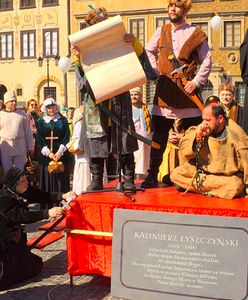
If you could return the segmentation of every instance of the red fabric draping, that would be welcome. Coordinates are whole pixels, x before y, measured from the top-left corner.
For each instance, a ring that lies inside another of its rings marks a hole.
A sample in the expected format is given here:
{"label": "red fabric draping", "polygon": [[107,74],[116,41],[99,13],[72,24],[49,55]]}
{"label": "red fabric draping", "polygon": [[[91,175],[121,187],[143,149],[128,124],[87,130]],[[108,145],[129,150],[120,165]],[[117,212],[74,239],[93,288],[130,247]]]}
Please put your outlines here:
{"label": "red fabric draping", "polygon": [[[114,191],[80,195],[71,204],[71,210],[67,212],[66,223],[66,227],[70,229],[79,229],[108,232],[112,232],[113,226],[113,213],[115,208],[152,211],[172,213],[179,213],[233,217],[237,217],[248,218],[248,199],[244,198],[235,199],[231,200],[204,196],[190,193],[184,194],[178,192],[172,187],[167,188],[149,189],[143,192],[138,192],[134,197],[137,202],[133,202],[119,192]],[[67,240],[68,271],[70,275],[75,276],[85,274],[101,274],[107,276],[111,276],[111,261],[112,239],[108,237],[99,237],[67,233]]]}

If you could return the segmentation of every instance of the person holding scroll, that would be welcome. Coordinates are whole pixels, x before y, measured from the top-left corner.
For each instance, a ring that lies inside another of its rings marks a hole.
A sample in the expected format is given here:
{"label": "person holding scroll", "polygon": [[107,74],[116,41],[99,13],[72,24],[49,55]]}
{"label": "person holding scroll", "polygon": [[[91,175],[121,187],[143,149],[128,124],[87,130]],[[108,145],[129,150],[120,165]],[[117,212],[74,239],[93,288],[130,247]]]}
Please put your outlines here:
{"label": "person holding scroll", "polygon": [[[121,137],[117,134],[118,130],[118,126],[113,122],[107,112],[111,111],[125,127],[134,130],[134,124],[132,118],[132,106],[129,91],[123,93],[96,106],[91,88],[80,63],[79,57],[80,57],[79,49],[72,45],[71,52],[76,58],[76,76],[79,90],[84,94],[85,108],[80,143],[81,148],[84,148],[85,152],[90,157],[90,168],[92,175],[92,181],[86,190],[90,191],[103,189],[103,182],[104,162],[108,157],[110,152],[116,154],[121,151],[121,157],[120,162],[124,178],[124,182],[123,187],[125,191],[135,192],[136,187],[134,183],[135,167],[134,156],[133,152],[138,149],[137,141],[135,137],[125,132],[121,132]],[[96,8],[91,8],[85,19],[87,25],[91,26],[107,19],[108,15],[106,9],[102,7]],[[126,42],[132,43],[134,49],[139,59],[145,59],[142,44],[131,34],[127,34],[123,37]]]}
{"label": "person holding scroll", "polygon": [[[60,192],[67,192],[70,190],[69,179],[68,165],[69,159],[69,154],[65,145],[69,142],[69,138],[70,134],[67,119],[57,112],[59,112],[58,105],[53,98],[49,98],[44,101],[42,108],[44,115],[42,119],[38,120],[37,125],[37,141],[39,152],[40,177],[39,182],[39,187],[42,191],[51,193]],[[59,172],[55,172],[53,173],[49,172],[48,165],[52,162],[59,162],[64,165],[64,170],[59,170]]]}

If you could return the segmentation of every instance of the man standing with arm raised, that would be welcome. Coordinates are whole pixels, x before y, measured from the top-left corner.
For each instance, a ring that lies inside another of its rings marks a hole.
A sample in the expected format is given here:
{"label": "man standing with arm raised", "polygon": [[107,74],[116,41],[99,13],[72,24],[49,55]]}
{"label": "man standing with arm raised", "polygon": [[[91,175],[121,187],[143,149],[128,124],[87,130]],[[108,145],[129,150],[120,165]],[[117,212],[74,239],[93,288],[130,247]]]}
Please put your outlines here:
{"label": "man standing with arm raised", "polygon": [[[148,171],[148,176],[142,184],[142,188],[152,188],[158,186],[157,176],[162,159],[163,153],[165,149],[168,137],[168,132],[172,127],[175,119],[182,119],[182,127],[186,129],[201,122],[201,112],[195,103],[191,100],[191,95],[198,94],[198,88],[206,83],[208,77],[211,69],[211,57],[206,34],[200,29],[190,25],[185,22],[186,15],[192,7],[191,0],[168,0],[168,11],[170,23],[165,25],[161,28],[158,28],[146,47],[146,51],[153,67],[159,74],[154,100],[153,115],[152,119],[154,132],[152,138],[154,142],[160,142],[161,149],[151,149],[150,169]],[[181,76],[171,74],[175,69],[179,69],[179,67],[185,65],[183,72],[183,77],[187,79],[187,84],[183,85]],[[195,72],[199,65],[197,75]]]}

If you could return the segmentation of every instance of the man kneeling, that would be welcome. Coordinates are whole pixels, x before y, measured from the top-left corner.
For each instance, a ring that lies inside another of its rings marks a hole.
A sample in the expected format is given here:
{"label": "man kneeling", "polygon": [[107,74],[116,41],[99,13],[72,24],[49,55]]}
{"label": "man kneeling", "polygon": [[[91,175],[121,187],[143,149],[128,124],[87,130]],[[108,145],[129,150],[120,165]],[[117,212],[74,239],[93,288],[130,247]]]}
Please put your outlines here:
{"label": "man kneeling", "polygon": [[49,210],[29,211],[27,200],[20,196],[28,189],[28,184],[25,173],[18,168],[12,166],[6,173],[4,179],[4,185],[2,190],[0,190],[0,261],[2,274],[0,274],[0,290],[4,290],[17,283],[25,279],[31,278],[37,275],[40,271],[42,267],[42,259],[38,256],[32,253],[26,245],[27,241],[25,232],[24,232],[22,224],[27,224],[49,218],[59,217],[65,210],[61,207],[54,207]]}
{"label": "man kneeling", "polygon": [[202,115],[203,122],[198,127],[190,127],[181,141],[179,153],[180,161],[180,166],[175,169],[171,175],[172,182],[183,189],[212,196],[231,199],[235,197],[244,196],[248,194],[248,138],[244,131],[234,122],[226,117],[223,107],[218,104],[210,104],[204,108]]}

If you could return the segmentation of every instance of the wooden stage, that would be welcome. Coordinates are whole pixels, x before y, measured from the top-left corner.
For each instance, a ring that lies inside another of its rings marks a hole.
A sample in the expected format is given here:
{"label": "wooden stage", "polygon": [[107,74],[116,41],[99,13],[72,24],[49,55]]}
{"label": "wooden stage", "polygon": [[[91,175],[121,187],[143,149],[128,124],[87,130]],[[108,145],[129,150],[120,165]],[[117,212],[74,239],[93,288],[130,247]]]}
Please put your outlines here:
{"label": "wooden stage", "polygon": [[149,189],[144,191],[140,191],[133,195],[135,202],[133,202],[120,192],[114,191],[101,192],[79,195],[71,204],[71,210],[67,212],[66,225],[68,229],[92,231],[100,232],[100,235],[77,234],[68,232],[67,237],[67,245],[68,271],[71,276],[78,276],[84,274],[100,274],[106,276],[111,276],[111,262],[112,240],[111,235],[113,228],[113,213],[115,208],[139,210],[154,211],[169,213],[178,213],[230,217],[248,218],[248,198],[228,199],[224,199],[212,197],[207,197],[202,195],[190,193],[180,193],[173,187]]}

